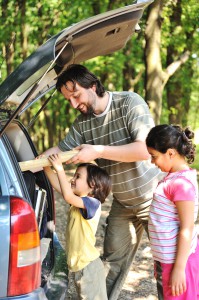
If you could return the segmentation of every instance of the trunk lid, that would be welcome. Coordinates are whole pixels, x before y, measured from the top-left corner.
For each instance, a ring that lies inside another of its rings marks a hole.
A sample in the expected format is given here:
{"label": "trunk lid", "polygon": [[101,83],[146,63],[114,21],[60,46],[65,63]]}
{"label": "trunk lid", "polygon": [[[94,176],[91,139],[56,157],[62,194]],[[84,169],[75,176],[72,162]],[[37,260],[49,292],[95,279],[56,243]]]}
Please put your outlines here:
{"label": "trunk lid", "polygon": [[42,45],[31,55],[15,69],[0,86],[0,105],[7,105],[14,104],[16,110],[11,113],[9,119],[1,130],[0,135],[1,136],[11,121],[24,110],[52,89],[54,89],[56,84],[57,78],[62,71],[70,64],[75,63],[81,63],[87,60],[100,55],[106,55],[114,52],[124,47],[136,30],[139,21],[142,15],[144,10],[153,0],[144,0],[137,3],[94,16],[71,26],[63,30],[48,40]]}

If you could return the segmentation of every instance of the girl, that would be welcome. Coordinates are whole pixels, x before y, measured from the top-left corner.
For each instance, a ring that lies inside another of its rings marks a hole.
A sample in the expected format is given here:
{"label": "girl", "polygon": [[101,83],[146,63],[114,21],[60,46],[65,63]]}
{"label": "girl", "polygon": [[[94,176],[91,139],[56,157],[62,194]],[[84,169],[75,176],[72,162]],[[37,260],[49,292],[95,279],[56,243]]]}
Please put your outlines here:
{"label": "girl", "polygon": [[75,283],[78,295],[78,299],[97,300],[107,300],[105,277],[105,273],[103,264],[99,257],[99,252],[95,247],[95,236],[101,212],[101,205],[105,200],[109,193],[111,188],[111,184],[109,176],[105,171],[94,164],[88,163],[80,164],[77,169],[71,181],[71,184],[68,183],[63,166],[57,154],[49,156],[48,158],[54,168],[56,173],[49,167],[45,167],[44,170],[50,182],[57,192],[63,195],[64,200],[71,205],[69,212],[68,225],[67,224],[66,241],[67,262],[70,271],[75,273],[74,274]]}
{"label": "girl", "polygon": [[[194,161],[195,147],[191,140],[195,134],[187,127],[184,131],[180,126],[168,125],[158,125],[151,129],[146,140],[146,144],[151,157],[151,161],[164,172],[168,173],[164,179],[160,181],[155,191],[150,210],[149,221],[149,231],[150,241],[154,262],[157,283],[158,287],[158,295],[159,299],[170,300],[194,300],[199,299],[199,246],[197,236],[197,231],[194,223],[197,219],[198,207],[198,194],[197,175],[196,170],[191,169],[188,165]],[[162,292],[158,286],[162,284]]]}

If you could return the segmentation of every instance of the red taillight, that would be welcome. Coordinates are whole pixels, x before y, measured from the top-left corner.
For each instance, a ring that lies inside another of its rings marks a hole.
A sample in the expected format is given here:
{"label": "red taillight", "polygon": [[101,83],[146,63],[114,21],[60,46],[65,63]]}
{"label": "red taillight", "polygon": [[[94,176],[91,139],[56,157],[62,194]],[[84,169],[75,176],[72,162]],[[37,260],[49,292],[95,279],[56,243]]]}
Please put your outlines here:
{"label": "red taillight", "polygon": [[40,242],[37,222],[34,211],[30,205],[22,199],[18,198],[11,197],[11,222],[10,245],[10,254],[9,273],[8,292],[8,296],[14,296],[24,294],[31,292],[40,286],[41,280],[41,272],[40,249]]}

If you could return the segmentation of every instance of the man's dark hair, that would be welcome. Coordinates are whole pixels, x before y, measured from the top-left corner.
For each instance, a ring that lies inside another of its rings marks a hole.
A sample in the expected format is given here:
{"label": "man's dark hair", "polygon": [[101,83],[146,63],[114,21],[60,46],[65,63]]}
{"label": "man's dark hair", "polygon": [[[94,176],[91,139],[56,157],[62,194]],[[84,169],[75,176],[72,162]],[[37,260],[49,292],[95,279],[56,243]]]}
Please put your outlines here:
{"label": "man's dark hair", "polygon": [[94,84],[96,87],[96,93],[99,97],[103,97],[105,92],[105,88],[104,87],[98,78],[85,67],[82,65],[76,64],[72,64],[67,67],[67,68],[58,78],[56,85],[57,90],[60,91],[62,86],[65,85],[67,89],[66,83],[69,81],[73,83],[73,90],[75,90],[75,84],[77,83],[82,87],[86,89],[92,88]]}
{"label": "man's dark hair", "polygon": [[103,203],[109,194],[111,190],[111,182],[110,177],[107,172],[98,166],[94,164],[90,163],[80,163],[77,168],[85,167],[87,170],[87,182],[89,187],[92,188],[91,196],[97,199],[102,203]]}

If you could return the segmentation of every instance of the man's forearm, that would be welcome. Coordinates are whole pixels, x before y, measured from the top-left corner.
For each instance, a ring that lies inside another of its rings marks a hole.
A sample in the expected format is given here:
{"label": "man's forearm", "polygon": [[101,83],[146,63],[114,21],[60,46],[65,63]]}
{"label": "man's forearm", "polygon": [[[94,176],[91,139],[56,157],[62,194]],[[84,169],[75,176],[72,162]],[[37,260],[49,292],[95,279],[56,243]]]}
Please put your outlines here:
{"label": "man's forearm", "polygon": [[50,148],[46,150],[43,154],[44,155],[47,157],[50,155],[60,153],[58,152],[62,152],[61,151],[58,146],[57,146]]}
{"label": "man's forearm", "polygon": [[147,150],[146,146],[144,142],[139,141],[137,142],[131,143],[126,145],[116,146],[98,146],[102,148],[99,151],[99,155],[101,158],[118,161],[126,162],[130,162],[146,160],[150,158],[150,156]]}
{"label": "man's forearm", "polygon": [[119,146],[110,146],[98,145],[82,144],[74,149],[79,150],[79,153],[67,161],[67,163],[72,163],[87,162],[102,158],[104,159],[117,161],[128,162],[132,162],[146,160],[150,158],[150,156],[147,150],[145,143],[140,141],[139,141],[128,144]]}

